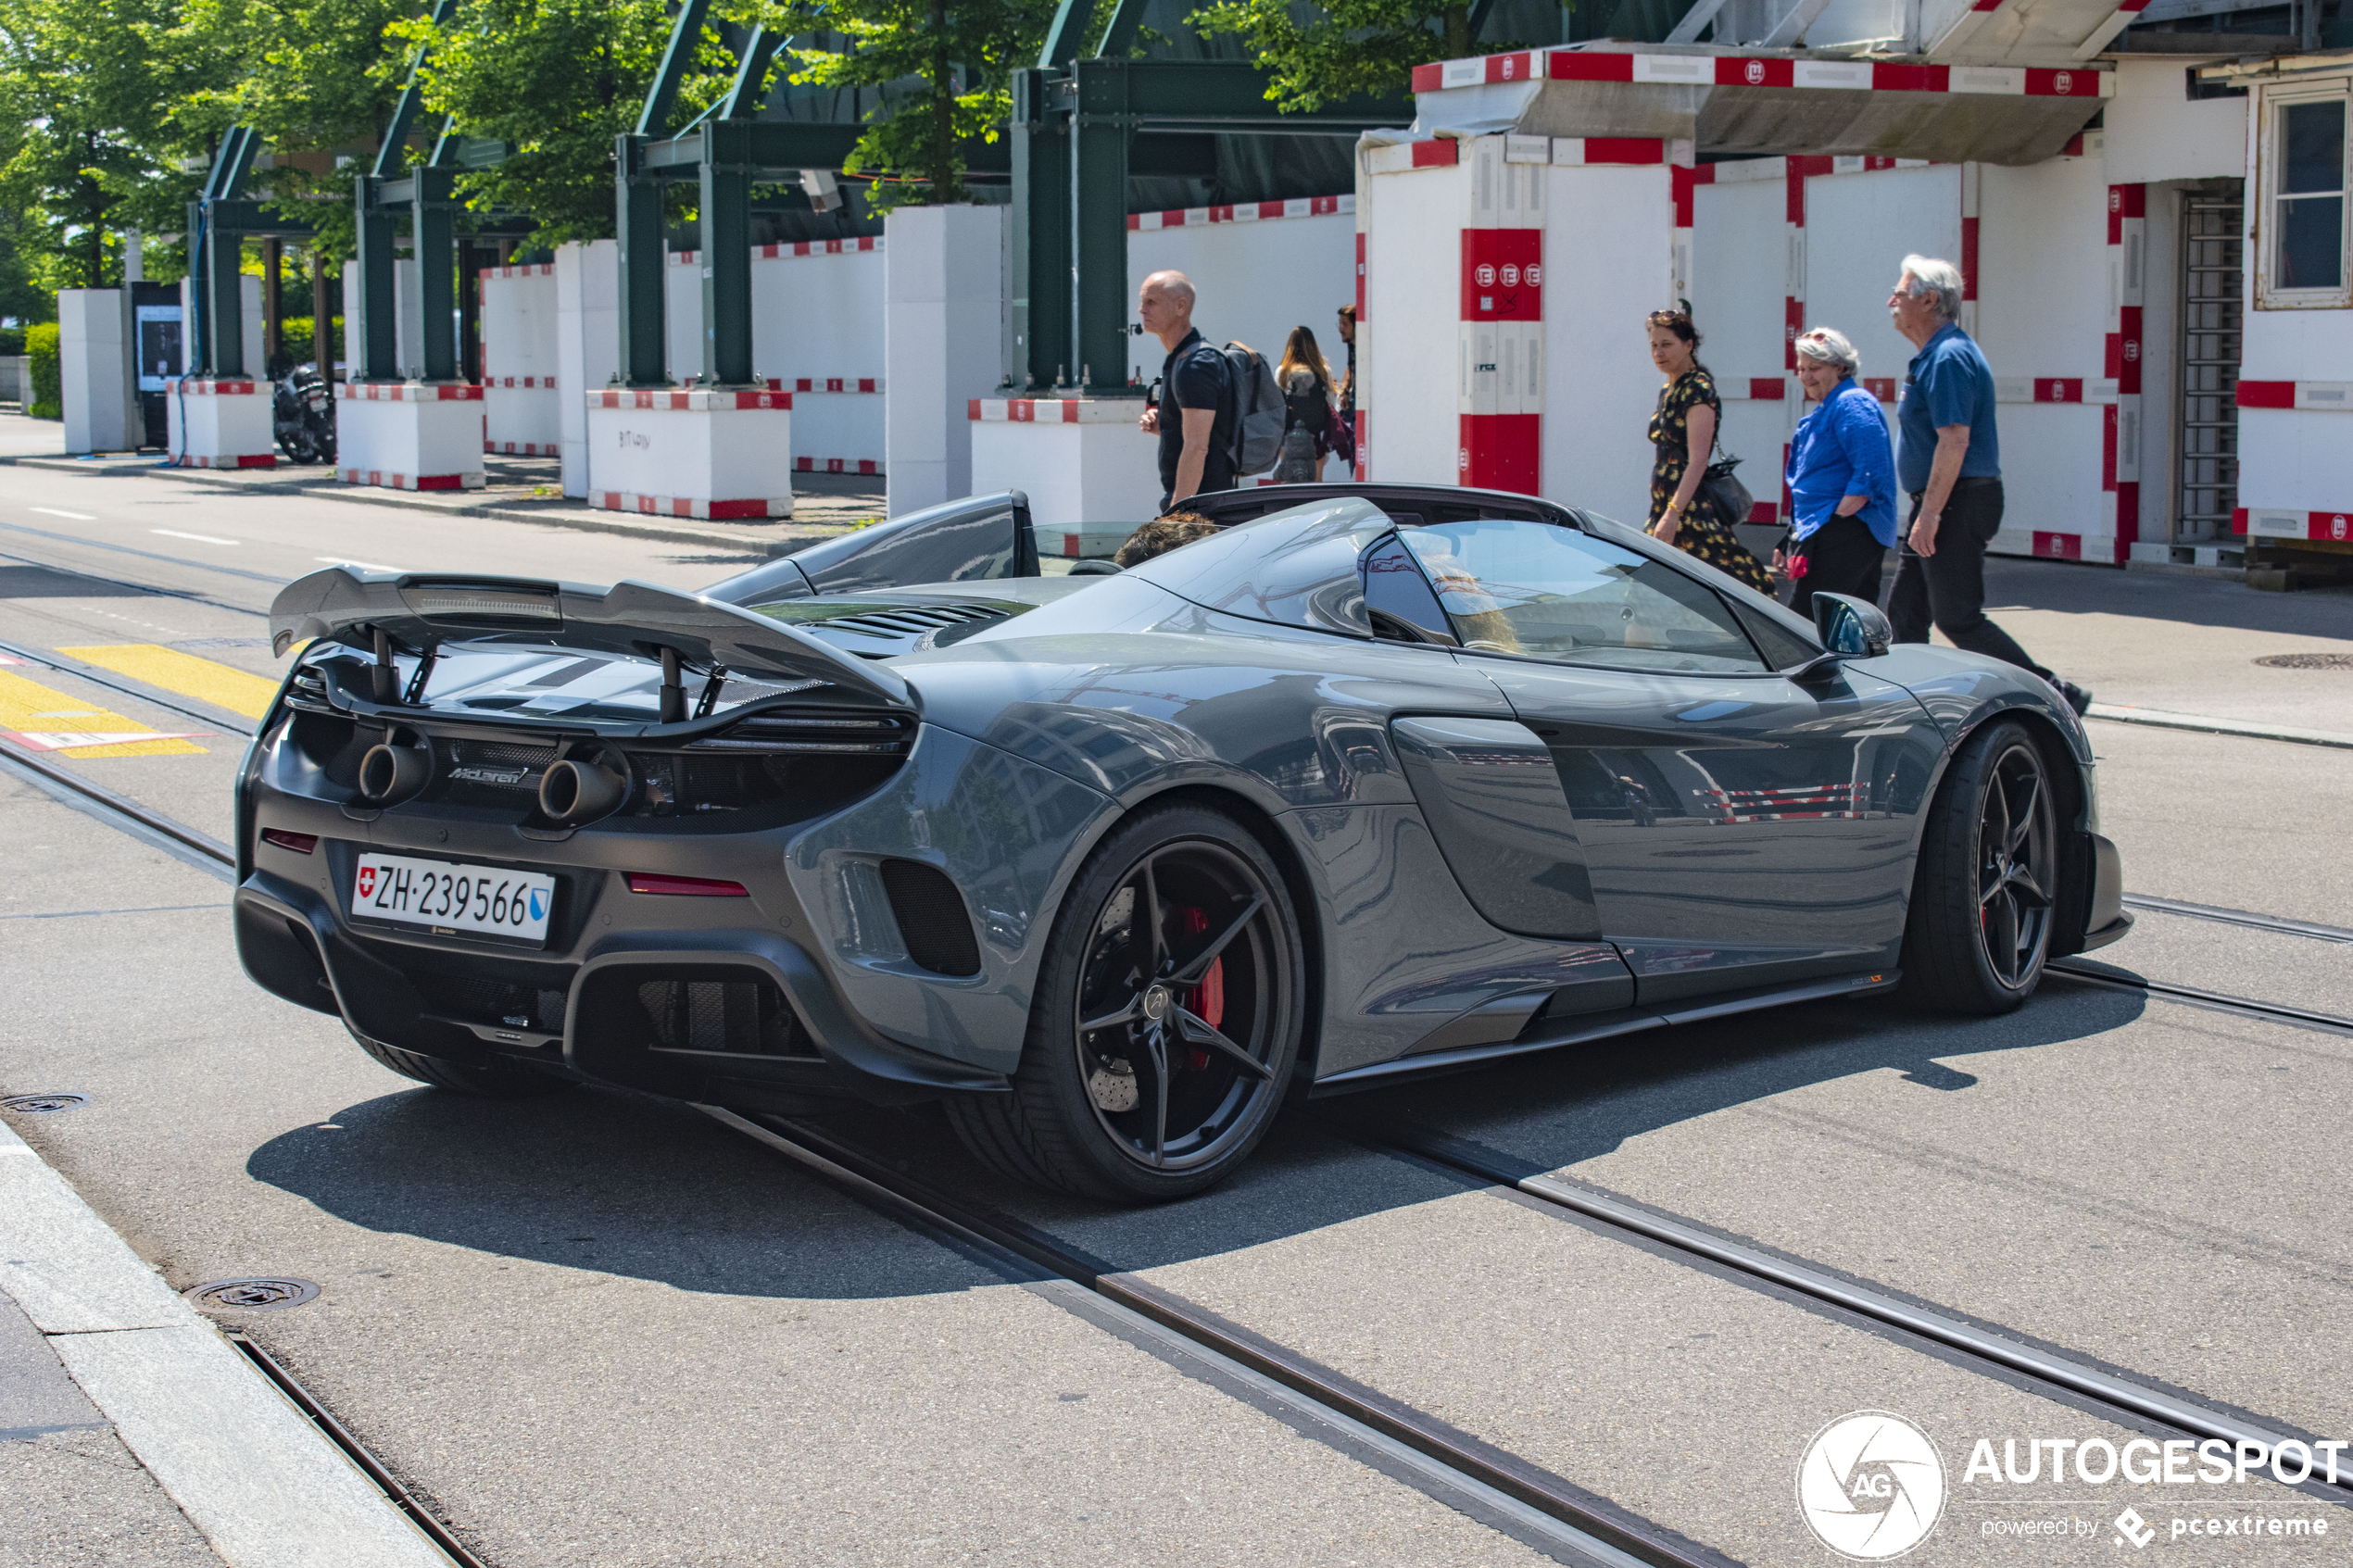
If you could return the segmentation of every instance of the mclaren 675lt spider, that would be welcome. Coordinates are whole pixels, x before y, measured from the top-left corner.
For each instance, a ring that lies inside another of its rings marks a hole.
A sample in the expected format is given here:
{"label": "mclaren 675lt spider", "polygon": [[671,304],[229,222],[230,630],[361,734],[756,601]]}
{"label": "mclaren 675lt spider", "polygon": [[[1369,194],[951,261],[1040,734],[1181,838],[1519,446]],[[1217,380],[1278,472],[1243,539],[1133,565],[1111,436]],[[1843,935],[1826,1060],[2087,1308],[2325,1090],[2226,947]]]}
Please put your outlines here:
{"label": "mclaren 675lt spider", "polygon": [[2126,930],[2116,851],[2097,832],[2092,752],[2076,715],[2040,678],[1965,652],[1890,643],[1875,607],[1820,596],[1816,625],[1631,529],[1527,497],[1301,487],[1228,503],[1227,528],[1130,570],[1039,577],[1023,526],[982,541],[970,512],[931,530],[980,566],[894,582],[875,554],[919,561],[923,527],[773,563],[707,591],[331,568],[286,586],[272,615],[280,652],[303,645],[240,774],[235,934],[251,977],[287,1001],[339,1016],[365,1051],[402,1074],[459,1093],[516,1097],[593,1081],[772,1116],[936,1098],[978,1158],[1018,1178],[1127,1203],[1198,1192],[1245,1160],[1284,1101],[1353,1089],[1786,1002],[1903,988],[1930,1008],[1986,1014],[2022,1003],[2050,959],[2109,942]]}

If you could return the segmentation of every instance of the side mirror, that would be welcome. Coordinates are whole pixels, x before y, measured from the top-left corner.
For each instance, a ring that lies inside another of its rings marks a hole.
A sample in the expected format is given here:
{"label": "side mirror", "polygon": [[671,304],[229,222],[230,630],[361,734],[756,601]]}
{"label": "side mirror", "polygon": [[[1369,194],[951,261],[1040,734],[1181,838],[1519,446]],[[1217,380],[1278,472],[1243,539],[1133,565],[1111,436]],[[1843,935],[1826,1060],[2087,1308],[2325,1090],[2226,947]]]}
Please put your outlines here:
{"label": "side mirror", "polygon": [[1882,612],[1872,603],[1849,596],[1818,592],[1812,597],[1812,608],[1818,636],[1828,653],[1842,658],[1871,658],[1886,654],[1893,640],[1892,628]]}

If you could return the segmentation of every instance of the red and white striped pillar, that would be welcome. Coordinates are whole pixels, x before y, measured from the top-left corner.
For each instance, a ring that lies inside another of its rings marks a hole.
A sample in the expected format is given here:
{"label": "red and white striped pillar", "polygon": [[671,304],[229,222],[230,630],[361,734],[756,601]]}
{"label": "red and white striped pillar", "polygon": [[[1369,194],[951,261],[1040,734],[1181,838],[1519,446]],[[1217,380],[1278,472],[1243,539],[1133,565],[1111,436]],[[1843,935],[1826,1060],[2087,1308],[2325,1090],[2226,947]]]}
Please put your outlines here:
{"label": "red and white striped pillar", "polygon": [[1806,181],[1813,175],[1831,173],[1834,163],[1831,157],[1789,157],[1784,160],[1787,193],[1786,220],[1788,277],[1785,295],[1784,370],[1793,374],[1796,369],[1794,341],[1806,328]]}
{"label": "red and white striped pillar", "polygon": [[1533,495],[1540,492],[1542,382],[1543,194],[1550,145],[1541,158],[1532,145],[1525,162],[1505,157],[1507,141],[1545,142],[1542,138],[1487,137],[1471,144],[1470,212],[1459,234],[1458,483]]}
{"label": "red and white striped pillar", "polygon": [[2116,383],[2116,399],[2105,410],[2102,467],[2103,510],[2109,527],[2115,562],[2125,561],[2138,534],[2145,239],[2145,185],[2129,182],[2108,187],[2108,253],[2109,282],[2109,317],[2106,337],[2106,375]]}
{"label": "red and white striped pillar", "polygon": [[1694,264],[1695,189],[1701,183],[1714,183],[1715,166],[1695,166],[1695,144],[1688,140],[1669,140],[1665,144],[1666,160],[1669,166],[1671,197],[1674,210],[1671,257],[1672,290],[1676,302],[1691,296]]}
{"label": "red and white striped pillar", "polygon": [[1962,331],[1975,338],[1978,328],[1980,207],[1982,189],[1982,164],[1964,161],[1960,170],[1960,233],[1961,254],[1957,260],[1963,275],[1963,295],[1959,323]]}

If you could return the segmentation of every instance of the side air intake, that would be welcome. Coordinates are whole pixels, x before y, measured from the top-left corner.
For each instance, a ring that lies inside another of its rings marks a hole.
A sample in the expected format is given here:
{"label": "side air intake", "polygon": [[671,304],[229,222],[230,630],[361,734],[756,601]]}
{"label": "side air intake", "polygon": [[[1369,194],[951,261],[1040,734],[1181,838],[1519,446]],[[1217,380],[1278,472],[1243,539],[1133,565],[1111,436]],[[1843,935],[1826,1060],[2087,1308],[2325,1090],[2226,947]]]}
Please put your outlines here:
{"label": "side air intake", "polygon": [[976,942],[963,900],[952,882],[936,868],[912,860],[892,859],[881,863],[879,874],[911,959],[917,965],[942,975],[967,976],[981,972]]}

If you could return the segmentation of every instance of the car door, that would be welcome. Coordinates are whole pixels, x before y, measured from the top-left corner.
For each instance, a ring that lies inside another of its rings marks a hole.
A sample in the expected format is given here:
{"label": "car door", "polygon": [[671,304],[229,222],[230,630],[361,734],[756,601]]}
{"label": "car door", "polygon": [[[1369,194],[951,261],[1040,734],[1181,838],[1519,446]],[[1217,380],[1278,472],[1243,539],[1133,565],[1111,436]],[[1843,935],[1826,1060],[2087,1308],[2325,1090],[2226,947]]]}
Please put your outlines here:
{"label": "car door", "polygon": [[1942,741],[1927,715],[1905,689],[1846,662],[1792,676],[1818,650],[1754,606],[1745,623],[1730,600],[1694,574],[1629,546],[1549,523],[1487,519],[1400,530],[1448,613],[1465,658],[1491,678],[1552,754],[1604,936],[1617,946],[1636,977],[1638,1003],[1656,1003],[1892,965],[1903,934],[1915,824]]}

